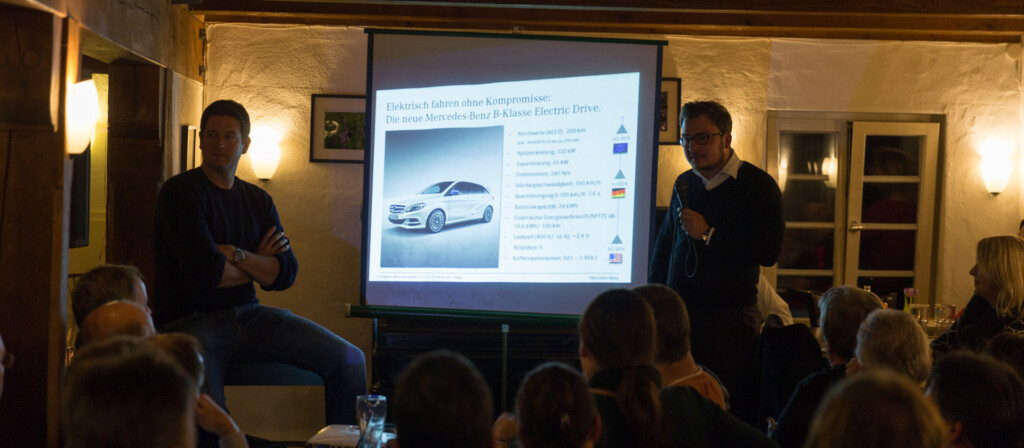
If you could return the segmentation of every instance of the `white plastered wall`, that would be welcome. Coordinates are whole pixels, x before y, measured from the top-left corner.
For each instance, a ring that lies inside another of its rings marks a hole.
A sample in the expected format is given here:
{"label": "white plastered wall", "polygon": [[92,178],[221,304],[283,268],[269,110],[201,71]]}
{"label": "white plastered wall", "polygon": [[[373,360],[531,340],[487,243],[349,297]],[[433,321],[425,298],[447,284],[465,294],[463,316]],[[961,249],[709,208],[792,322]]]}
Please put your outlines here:
{"label": "white plastered wall", "polygon": [[[1021,45],[853,41],[652,36],[670,42],[664,53],[663,76],[682,78],[682,101],[707,98],[721,101],[734,113],[734,146],[741,158],[763,166],[767,110],[936,114],[946,117],[940,149],[936,259],[936,300],[963,305],[972,293],[972,279],[967,273],[973,263],[974,246],[980,237],[1015,232],[1024,207],[1020,177],[1022,109],[1021,80]],[[270,125],[282,132],[281,160],[274,179],[262,185],[274,198],[301,265],[297,283],[288,291],[259,294],[264,303],[288,308],[323,325],[362,348],[370,356],[370,321],[344,318],[344,304],[359,303],[362,164],[309,163],[310,94],[365,93],[366,36],[361,28],[219,24],[208,26],[207,80],[204,91],[205,104],[220,98],[233,98],[248,107],[255,126]],[[262,393],[228,395],[234,413],[270,414],[317,428],[322,415],[314,393],[283,405],[265,403]],[[988,136],[1000,136],[1014,150],[1010,184],[1002,195],[989,196],[981,179],[977,145]],[[659,161],[659,195],[666,195],[676,174],[688,168],[677,146],[662,146]],[[246,155],[237,172],[241,178],[256,182]],[[259,426],[284,423],[263,421]]]}

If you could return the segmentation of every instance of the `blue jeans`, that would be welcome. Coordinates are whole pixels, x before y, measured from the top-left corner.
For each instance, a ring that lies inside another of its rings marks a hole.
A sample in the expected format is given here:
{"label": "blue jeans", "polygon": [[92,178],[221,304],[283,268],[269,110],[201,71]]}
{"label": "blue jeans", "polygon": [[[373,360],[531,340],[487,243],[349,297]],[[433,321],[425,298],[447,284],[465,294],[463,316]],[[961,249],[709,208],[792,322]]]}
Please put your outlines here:
{"label": "blue jeans", "polygon": [[355,404],[356,396],[366,393],[367,386],[365,356],[361,350],[320,325],[292,313],[288,310],[253,304],[246,304],[214,312],[198,312],[168,324],[164,331],[191,334],[199,340],[204,352],[206,390],[220,406],[225,406],[224,377],[226,367],[233,357],[240,356],[253,359],[286,363],[317,373],[325,380],[326,424],[352,424],[356,422]]}

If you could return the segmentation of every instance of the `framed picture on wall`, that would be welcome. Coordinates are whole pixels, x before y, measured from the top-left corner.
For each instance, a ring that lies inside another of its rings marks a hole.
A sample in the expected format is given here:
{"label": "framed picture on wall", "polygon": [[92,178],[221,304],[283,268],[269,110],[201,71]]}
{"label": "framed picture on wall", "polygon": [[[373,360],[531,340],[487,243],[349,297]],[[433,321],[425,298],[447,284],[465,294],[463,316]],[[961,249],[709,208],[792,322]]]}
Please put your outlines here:
{"label": "framed picture on wall", "polygon": [[366,136],[365,95],[337,95],[315,94],[312,97],[311,117],[310,162],[363,163],[364,157]]}
{"label": "framed picture on wall", "polygon": [[662,78],[661,83],[661,87],[659,113],[659,143],[663,145],[678,145],[680,136],[679,115],[681,104],[681,78]]}

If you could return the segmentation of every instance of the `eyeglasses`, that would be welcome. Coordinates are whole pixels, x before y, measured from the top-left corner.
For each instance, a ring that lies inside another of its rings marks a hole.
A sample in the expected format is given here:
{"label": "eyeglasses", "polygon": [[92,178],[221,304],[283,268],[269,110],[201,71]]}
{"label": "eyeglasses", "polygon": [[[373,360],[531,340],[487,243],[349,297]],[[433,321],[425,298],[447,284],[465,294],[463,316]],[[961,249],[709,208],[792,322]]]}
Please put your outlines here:
{"label": "eyeglasses", "polygon": [[692,137],[689,137],[685,135],[682,135],[679,140],[680,145],[687,149],[693,142],[699,145],[704,145],[708,143],[713,136],[720,136],[725,134],[724,130],[723,132],[713,133],[700,133]]}

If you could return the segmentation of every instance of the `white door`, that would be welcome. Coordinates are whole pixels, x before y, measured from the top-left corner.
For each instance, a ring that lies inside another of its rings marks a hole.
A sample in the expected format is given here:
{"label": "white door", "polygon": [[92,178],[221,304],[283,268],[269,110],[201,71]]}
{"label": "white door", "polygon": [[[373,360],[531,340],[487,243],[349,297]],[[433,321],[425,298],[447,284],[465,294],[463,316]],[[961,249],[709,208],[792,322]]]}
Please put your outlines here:
{"label": "white door", "polygon": [[936,164],[939,123],[852,121],[844,117],[821,114],[822,118],[796,118],[771,116],[769,122],[767,165],[782,189],[786,228],[782,253],[775,269],[767,271],[780,290],[820,293],[835,285],[871,286],[878,295],[901,294],[904,287],[916,286],[926,298],[930,288]]}

